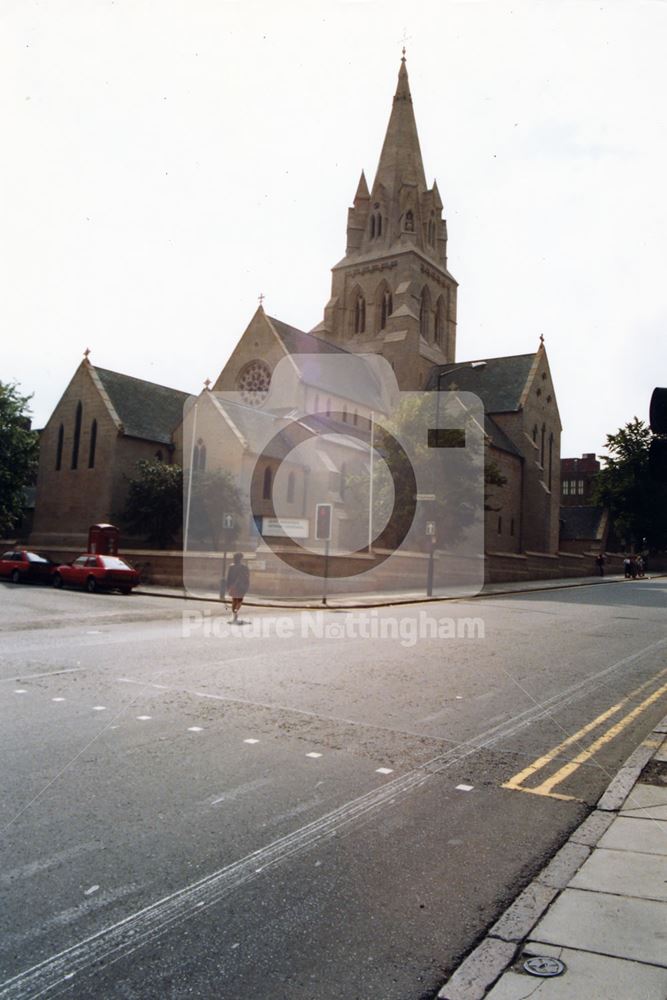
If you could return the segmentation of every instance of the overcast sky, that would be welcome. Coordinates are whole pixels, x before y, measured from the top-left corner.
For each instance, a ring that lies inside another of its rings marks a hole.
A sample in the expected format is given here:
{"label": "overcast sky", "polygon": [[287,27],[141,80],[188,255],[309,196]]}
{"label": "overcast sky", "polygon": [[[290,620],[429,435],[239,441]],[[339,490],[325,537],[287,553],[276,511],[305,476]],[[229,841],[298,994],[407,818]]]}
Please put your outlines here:
{"label": "overcast sky", "polygon": [[87,347],[95,364],[189,391],[216,377],[264,294],[267,313],[306,330],[319,323],[330,289],[330,269],[344,254],[346,218],[362,166],[372,181],[391,107],[403,40],[427,178],[437,178],[449,227],[449,265],[459,287],[457,360],[530,352],[545,337],[564,429],[562,455],[603,450],[605,435],[636,415],[646,419],[652,386],[667,385],[666,239],[667,129],[667,6],[658,0],[517,2],[345,0],[243,0],[0,0],[0,267],[1,381],[16,380],[33,398],[34,426],[45,424]]}

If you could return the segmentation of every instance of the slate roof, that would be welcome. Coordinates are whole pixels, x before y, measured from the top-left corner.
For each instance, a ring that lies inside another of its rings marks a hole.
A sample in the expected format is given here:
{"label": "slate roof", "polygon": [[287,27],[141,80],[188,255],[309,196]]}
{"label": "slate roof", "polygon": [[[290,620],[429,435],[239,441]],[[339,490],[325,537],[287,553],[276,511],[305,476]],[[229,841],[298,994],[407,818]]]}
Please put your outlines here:
{"label": "slate roof", "polygon": [[[376,373],[369,364],[362,364],[360,360],[365,356],[355,354],[315,336],[292,327],[272,317],[268,317],[282,341],[288,354],[293,357],[304,380],[307,384],[331,394],[376,410],[382,409],[384,404],[382,386]],[[325,365],[320,369],[315,360],[307,362],[297,360],[299,355],[320,355],[318,354],[360,359],[359,364],[339,369],[340,374]],[[345,384],[341,384],[341,377],[345,377]]]}
{"label": "slate roof", "polygon": [[560,538],[565,540],[601,539],[604,529],[604,522],[607,514],[606,509],[590,506],[561,507],[560,515],[561,527]]}
{"label": "slate roof", "polygon": [[521,398],[529,375],[535,360],[535,353],[529,354],[476,360],[485,361],[485,365],[478,368],[469,367],[473,362],[459,362],[452,364],[433,366],[426,388],[432,390],[438,388],[438,374],[442,373],[439,384],[440,389],[447,390],[454,389],[474,393],[482,400],[486,413],[518,411]]}
{"label": "slate roof", "polygon": [[94,370],[109,398],[122,424],[125,435],[164,444],[170,444],[172,440],[172,433],[183,417],[184,402],[190,397],[188,393],[94,366]]}
{"label": "slate roof", "polygon": [[310,333],[304,332],[277,319],[269,316],[268,318],[283,342],[289,354],[317,354],[322,353],[345,354],[349,353],[342,348],[328,342]]}

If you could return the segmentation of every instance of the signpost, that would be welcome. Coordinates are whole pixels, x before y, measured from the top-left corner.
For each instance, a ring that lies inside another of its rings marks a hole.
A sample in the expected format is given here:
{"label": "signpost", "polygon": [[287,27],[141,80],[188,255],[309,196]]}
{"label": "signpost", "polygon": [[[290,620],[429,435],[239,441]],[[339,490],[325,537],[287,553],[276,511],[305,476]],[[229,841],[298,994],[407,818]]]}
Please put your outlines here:
{"label": "signpost", "polygon": [[226,589],[226,571],[228,543],[234,528],[234,518],[232,514],[223,514],[222,522],[223,548],[223,563],[219,591],[220,599],[224,600]]}
{"label": "signpost", "polygon": [[436,540],[436,524],[432,521],[427,521],[425,531],[430,543],[427,576],[427,586],[426,590],[428,598],[432,596],[433,592],[434,560],[434,555]]}
{"label": "signpost", "polygon": [[325,545],[324,556],[323,591],[322,604],[327,605],[327,592],[330,542],[331,538],[332,524],[333,505],[329,503],[318,503],[316,506],[315,529],[315,538],[319,541],[324,541]]}

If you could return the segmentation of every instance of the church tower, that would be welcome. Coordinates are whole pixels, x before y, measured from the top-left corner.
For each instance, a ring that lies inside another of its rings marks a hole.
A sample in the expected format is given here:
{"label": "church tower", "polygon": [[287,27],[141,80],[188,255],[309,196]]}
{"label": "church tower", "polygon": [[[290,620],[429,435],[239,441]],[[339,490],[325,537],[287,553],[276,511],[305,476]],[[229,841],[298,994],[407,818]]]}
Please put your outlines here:
{"label": "church tower", "polygon": [[403,53],[395,96],[375,178],[370,192],[363,171],[348,215],[346,256],[332,269],[332,295],[325,309],[323,321],[311,332],[352,352],[381,354],[392,364],[401,389],[421,389],[432,366],[455,361],[457,283],[447,269],[447,228],[437,184],[427,187],[409,85],[406,61]]}

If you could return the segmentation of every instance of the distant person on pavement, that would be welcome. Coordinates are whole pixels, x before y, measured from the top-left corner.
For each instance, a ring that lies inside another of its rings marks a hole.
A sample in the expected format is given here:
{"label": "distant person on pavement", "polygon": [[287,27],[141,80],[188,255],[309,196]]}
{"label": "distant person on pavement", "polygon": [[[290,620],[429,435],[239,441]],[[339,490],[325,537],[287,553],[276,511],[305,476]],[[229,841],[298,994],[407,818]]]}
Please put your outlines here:
{"label": "distant person on pavement", "polygon": [[232,624],[238,624],[238,616],[245,596],[249,588],[249,571],[247,566],[243,562],[243,553],[237,552],[233,557],[233,562],[229,570],[227,577],[226,586],[231,598],[232,620]]}
{"label": "distant person on pavement", "polygon": [[625,578],[628,579],[631,577],[631,561],[629,557],[624,558],[624,568]]}
{"label": "distant person on pavement", "polygon": [[604,576],[604,569],[605,557],[604,553],[600,553],[596,558],[596,562],[600,576]]}

